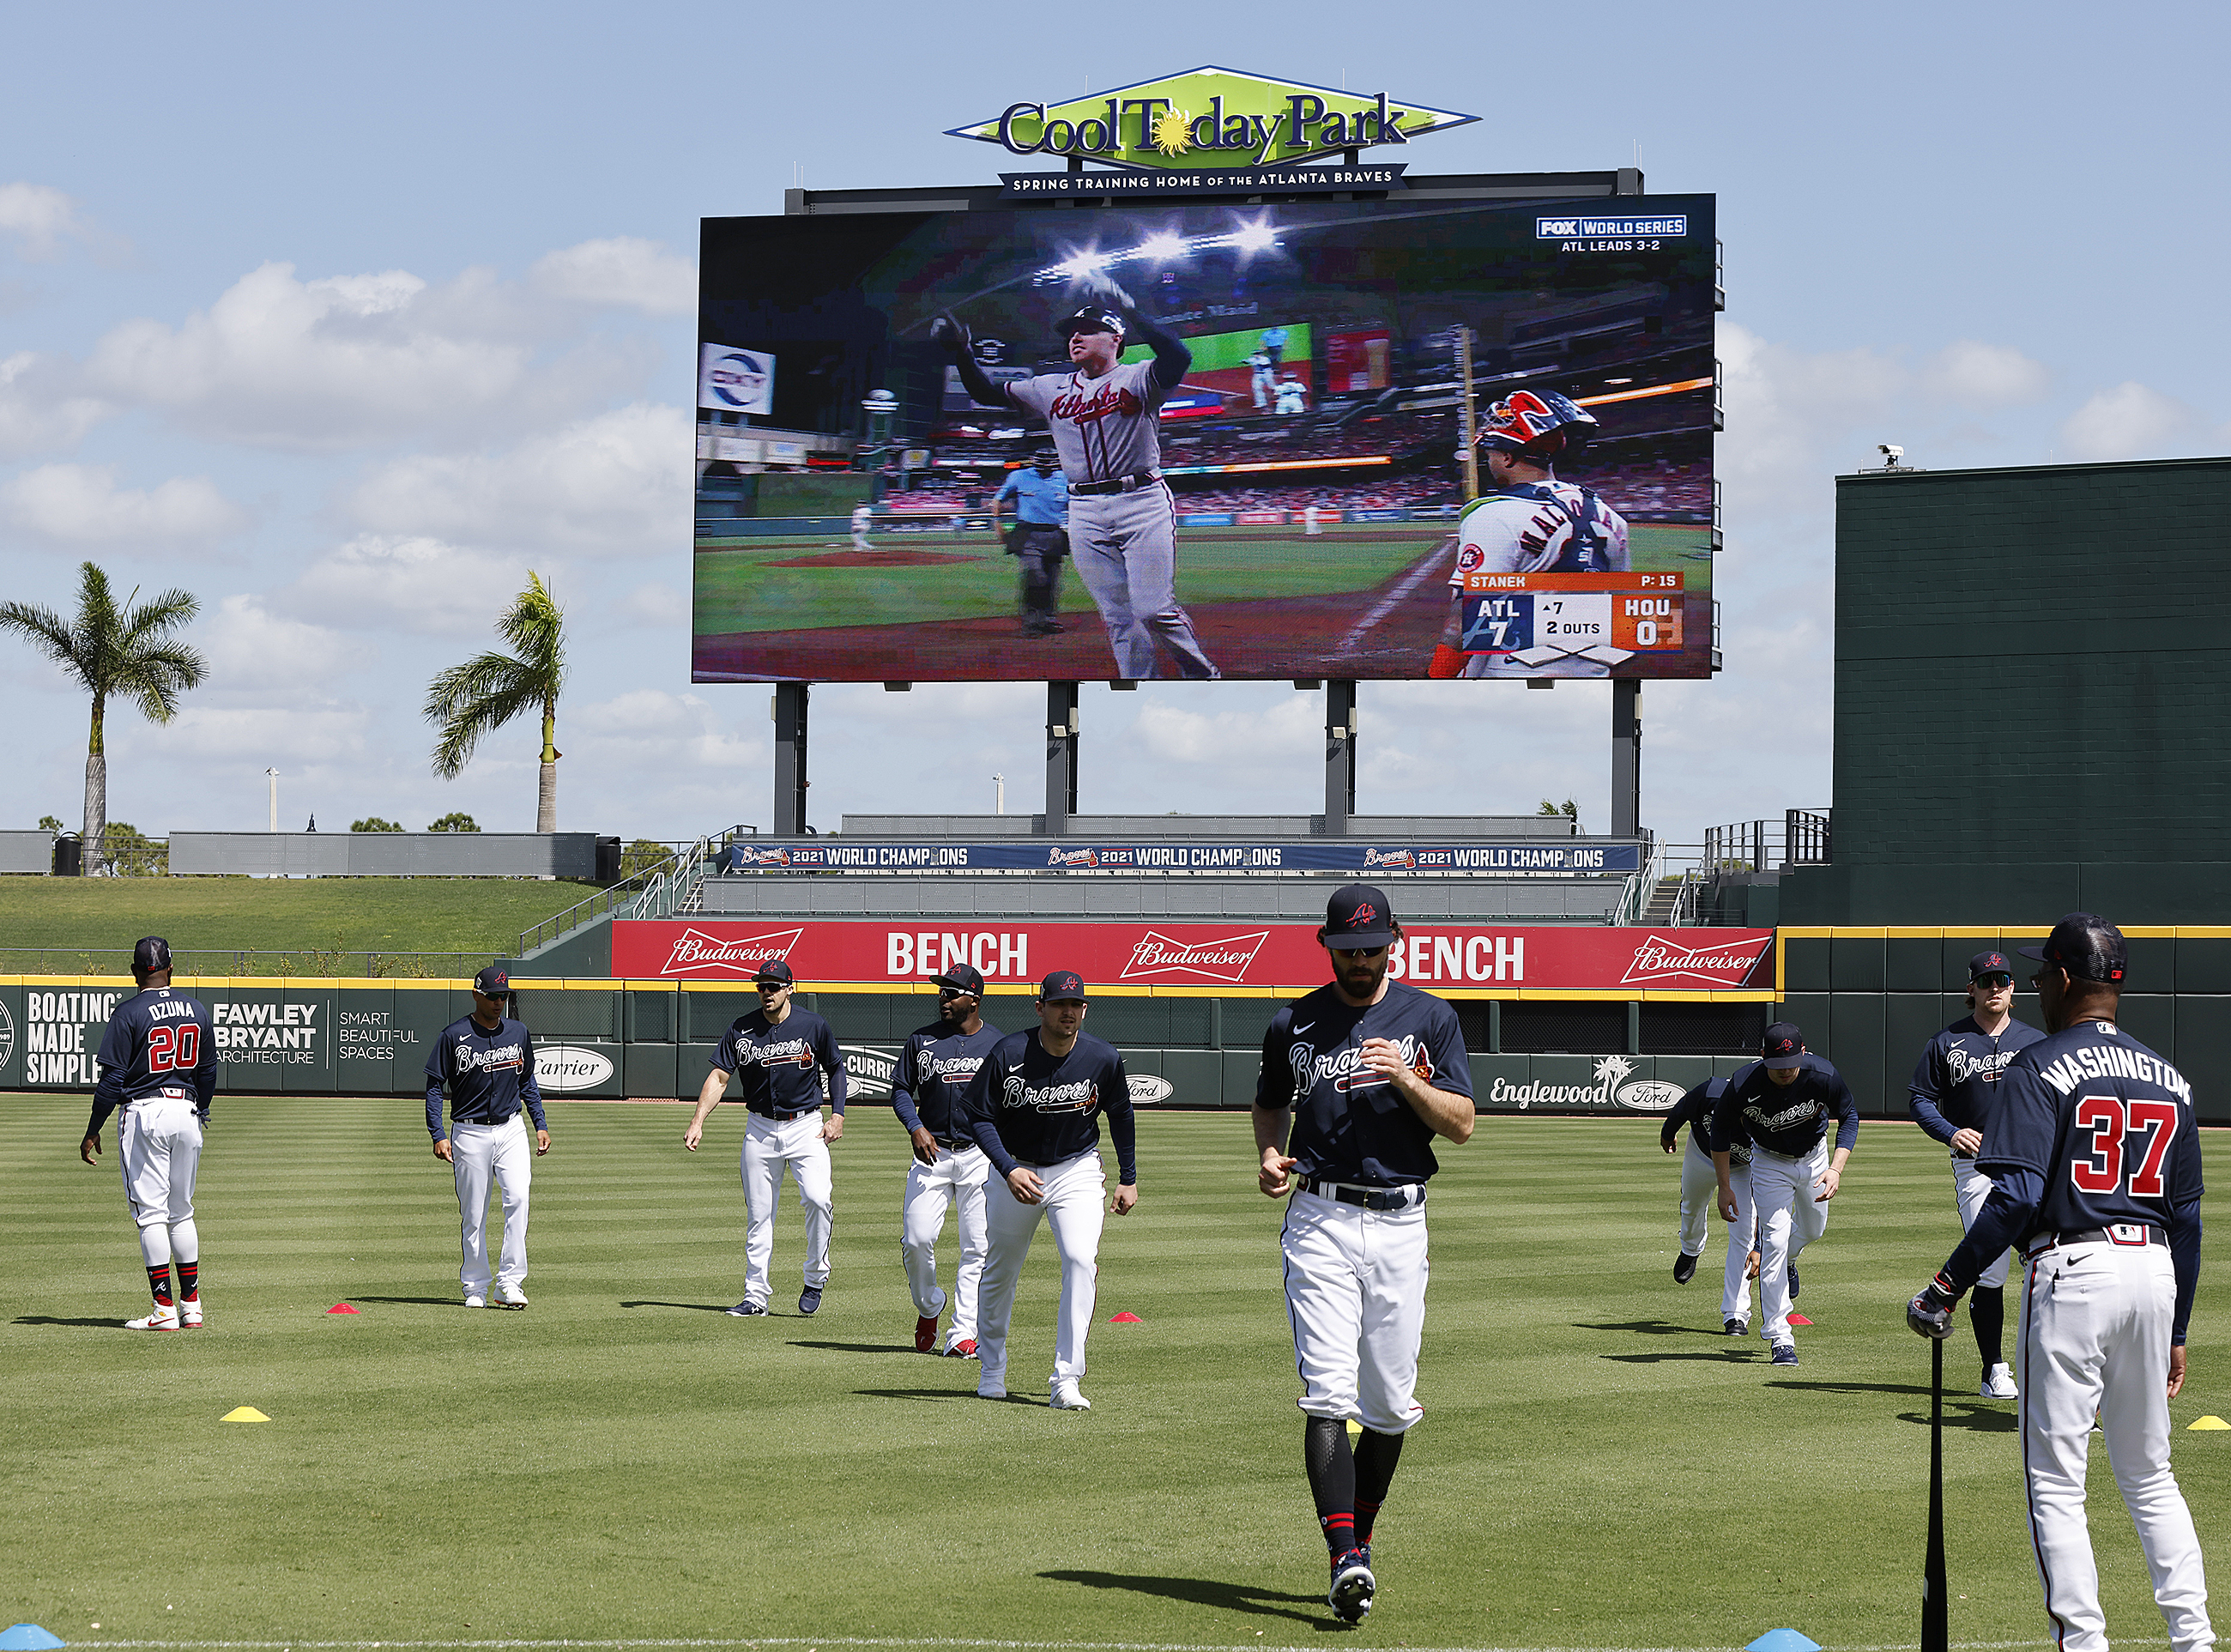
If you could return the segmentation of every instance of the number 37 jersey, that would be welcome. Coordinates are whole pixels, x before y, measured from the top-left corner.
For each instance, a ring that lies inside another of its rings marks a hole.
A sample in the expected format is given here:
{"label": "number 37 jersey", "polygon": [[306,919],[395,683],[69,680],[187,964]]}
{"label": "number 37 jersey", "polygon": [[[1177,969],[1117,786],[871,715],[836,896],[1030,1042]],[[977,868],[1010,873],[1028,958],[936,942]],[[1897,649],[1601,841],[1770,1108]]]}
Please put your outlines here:
{"label": "number 37 jersey", "polygon": [[2189,1084],[2176,1068],[2111,1023],[2087,1020],[2021,1049],[2007,1069],[1976,1166],[1988,1177],[2022,1169],[2041,1176],[2045,1191],[2032,1231],[2048,1234],[2130,1223],[2168,1225],[2171,1211],[2198,1199],[2203,1192],[2201,1151]]}

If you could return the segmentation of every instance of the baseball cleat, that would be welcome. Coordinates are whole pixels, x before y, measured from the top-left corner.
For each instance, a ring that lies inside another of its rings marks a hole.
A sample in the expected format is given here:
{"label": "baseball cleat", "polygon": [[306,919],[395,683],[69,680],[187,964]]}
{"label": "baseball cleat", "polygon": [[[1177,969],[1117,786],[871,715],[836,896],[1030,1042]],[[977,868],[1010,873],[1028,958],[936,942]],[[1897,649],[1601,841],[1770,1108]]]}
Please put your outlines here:
{"label": "baseball cleat", "polygon": [[1009,1396],[1003,1379],[980,1379],[976,1391],[978,1397],[988,1400],[1006,1400]]}
{"label": "baseball cleat", "polygon": [[1793,1342],[1780,1342],[1771,1344],[1771,1364],[1775,1366],[1796,1366],[1799,1363],[1797,1353]]}
{"label": "baseball cleat", "polygon": [[918,1316],[915,1334],[915,1346],[917,1352],[929,1354],[934,1351],[939,1323],[936,1316]]}
{"label": "baseball cleat", "polygon": [[1787,1275],[1789,1299],[1794,1302],[1798,1299],[1801,1287],[1798,1269],[1794,1261],[1788,1265]]}
{"label": "baseball cleat", "polygon": [[1370,1611],[1375,1593],[1375,1578],[1370,1568],[1368,1551],[1356,1547],[1334,1558],[1331,1564],[1331,1582],[1327,1602],[1342,1622],[1351,1624],[1360,1623]]}
{"label": "baseball cleat", "polygon": [[747,1299],[740,1302],[726,1311],[730,1317],[765,1317],[768,1311],[764,1305],[753,1302]]}
{"label": "baseball cleat", "polygon": [[485,1297],[479,1293],[468,1292],[463,1299],[463,1305],[469,1309],[478,1309],[487,1306]]}
{"label": "baseball cleat", "polygon": [[1732,1337],[1743,1337],[1748,1334],[1748,1322],[1739,1318],[1728,1318],[1723,1323],[1723,1334]]}
{"label": "baseball cleat", "polygon": [[204,1316],[201,1304],[197,1297],[177,1304],[181,1328],[202,1328],[204,1325]]}
{"label": "baseball cleat", "polygon": [[2001,1362],[1994,1364],[1984,1372],[1979,1392],[1984,1397],[2014,1398],[2019,1396],[2019,1390],[2008,1363]]}
{"label": "baseball cleat", "polygon": [[967,1359],[977,1357],[977,1342],[971,1338],[954,1343],[947,1349],[945,1357]]}
{"label": "baseball cleat", "polygon": [[810,1317],[817,1312],[821,1304],[824,1292],[823,1287],[817,1286],[807,1286],[801,1292],[798,1304],[798,1310],[801,1316]]}
{"label": "baseball cleat", "polygon": [[499,1283],[494,1290],[494,1305],[502,1309],[522,1310],[528,1306],[528,1299],[516,1284]]}
{"label": "baseball cleat", "polygon": [[1067,1410],[1090,1410],[1090,1403],[1081,1392],[1078,1383],[1073,1380],[1052,1382],[1050,1390],[1050,1409]]}
{"label": "baseball cleat", "polygon": [[171,1331],[179,1329],[179,1318],[176,1308],[171,1304],[157,1304],[147,1317],[126,1322],[125,1328],[136,1331]]}
{"label": "baseball cleat", "polygon": [[1687,1284],[1694,1276],[1698,1269],[1698,1257],[1684,1253],[1678,1253],[1672,1265],[1672,1277],[1677,1284]]}

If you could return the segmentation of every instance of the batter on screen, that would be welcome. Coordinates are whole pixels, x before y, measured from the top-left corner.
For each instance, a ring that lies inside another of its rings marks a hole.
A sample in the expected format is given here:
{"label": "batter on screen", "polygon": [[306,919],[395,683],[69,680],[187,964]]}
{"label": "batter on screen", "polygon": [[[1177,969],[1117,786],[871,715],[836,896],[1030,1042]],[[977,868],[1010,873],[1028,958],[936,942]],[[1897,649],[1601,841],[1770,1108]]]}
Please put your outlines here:
{"label": "batter on screen", "polygon": [[2031,1542],[2060,1652],[2105,1652],[2108,1643],[2086,1510],[2088,1443],[2095,1416],[2145,1557],[2173,1652],[2197,1652],[2215,1642],[2207,1610],[2202,1553],[2189,1511],[2170,1467],[2170,1401],[2187,1378],[2186,1338],[2200,1270],[2202,1155],[2189,1084],[2177,1070],[2115,1025],[2129,959],[2123,933],[2094,914],[2066,914],[2041,946],[2020,949],[2041,965],[2032,977],[2047,1032],[2008,1063],[1976,1163],[1991,1189],[1962,1243],[1906,1310],[1915,1331],[1940,1340],[1951,1335],[1957,1299],[2014,1244],[2026,1267],[2018,1360],[2020,1428]]}
{"label": "batter on screen", "polygon": [[[1222,675],[1203,651],[1175,592],[1175,504],[1160,469],[1159,409],[1193,363],[1184,342],[1140,314],[1126,293],[1103,278],[1088,283],[1103,299],[1057,322],[1072,370],[993,384],[973,357],[966,329],[948,315],[936,318],[929,335],[949,352],[967,392],[981,405],[1032,413],[1046,420],[1070,488],[1069,553],[1103,620],[1120,680],[1163,677],[1165,654],[1180,677],[1210,680]],[[1124,365],[1120,360],[1127,336],[1136,336],[1153,348],[1151,360]]]}
{"label": "batter on screen", "polygon": [[[1445,1001],[1387,976],[1388,949],[1402,932],[1381,890],[1359,883],[1335,892],[1318,939],[1329,950],[1334,981],[1279,1009],[1265,1037],[1252,1118],[1261,1192],[1289,1200],[1281,1236],[1285,1295],[1303,1393],[1305,1467],[1332,1568],[1328,1603],[1344,1623],[1358,1623],[1372,1608],[1377,1589],[1369,1549],[1408,1428],[1423,1415],[1413,1396],[1428,1273],[1425,1184],[1439,1168],[1431,1144],[1436,1136],[1461,1145],[1471,1137],[1476,1120],[1469,1062],[1456,1012]],[[1352,1449],[1347,1428],[1353,1420],[1362,1430]]]}

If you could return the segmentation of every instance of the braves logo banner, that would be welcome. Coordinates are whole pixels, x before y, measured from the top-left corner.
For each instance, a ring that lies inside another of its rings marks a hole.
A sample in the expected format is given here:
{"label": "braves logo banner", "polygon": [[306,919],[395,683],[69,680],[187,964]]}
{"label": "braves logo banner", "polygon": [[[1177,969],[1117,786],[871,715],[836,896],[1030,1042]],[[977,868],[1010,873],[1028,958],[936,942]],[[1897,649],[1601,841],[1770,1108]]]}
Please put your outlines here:
{"label": "braves logo banner", "polygon": [[[627,979],[747,980],[765,961],[783,960],[803,985],[917,990],[954,964],[968,964],[992,982],[1031,986],[1051,969],[1076,969],[1090,985],[1195,989],[1206,995],[1224,988],[1303,992],[1329,979],[1329,960],[1312,924],[1218,925],[1130,923],[1028,923],[993,929],[937,921],[831,920],[790,923],[704,918],[614,923],[613,973]],[[1540,990],[1675,993],[1775,989],[1771,930],[1620,928],[1434,924],[1407,930],[1392,949],[1389,974],[1429,990]]]}

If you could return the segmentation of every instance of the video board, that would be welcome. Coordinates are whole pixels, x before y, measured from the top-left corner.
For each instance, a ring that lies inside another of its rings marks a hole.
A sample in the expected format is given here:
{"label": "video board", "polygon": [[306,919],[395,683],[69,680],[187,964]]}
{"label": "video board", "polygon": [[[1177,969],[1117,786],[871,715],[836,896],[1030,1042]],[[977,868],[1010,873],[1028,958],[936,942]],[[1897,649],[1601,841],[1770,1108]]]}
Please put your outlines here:
{"label": "video board", "polygon": [[[1704,677],[1711,671],[1714,204],[1710,195],[1495,204],[1402,198],[708,218],[701,240],[701,360],[732,375],[699,411],[692,668],[694,681],[1087,680],[1164,676],[1292,678]],[[1134,334],[1105,382],[1148,385],[1125,440],[1162,478],[1117,496],[1068,496],[1066,544],[1017,531],[1016,491],[1049,496],[1032,463],[1050,433],[1030,405],[1089,406],[1101,383],[1054,330],[1109,281],[1186,352],[1170,382],[1131,370],[1155,353]],[[1555,392],[1596,421],[1584,447],[1543,475],[1497,484],[1482,457],[1478,508],[1467,508],[1461,438],[1459,334],[1468,334],[1474,418]],[[867,483],[865,513],[773,515],[778,451],[796,469],[848,470]],[[941,314],[967,327],[980,402],[930,329]],[[1051,376],[1062,385],[1012,399],[1007,384]]]}

